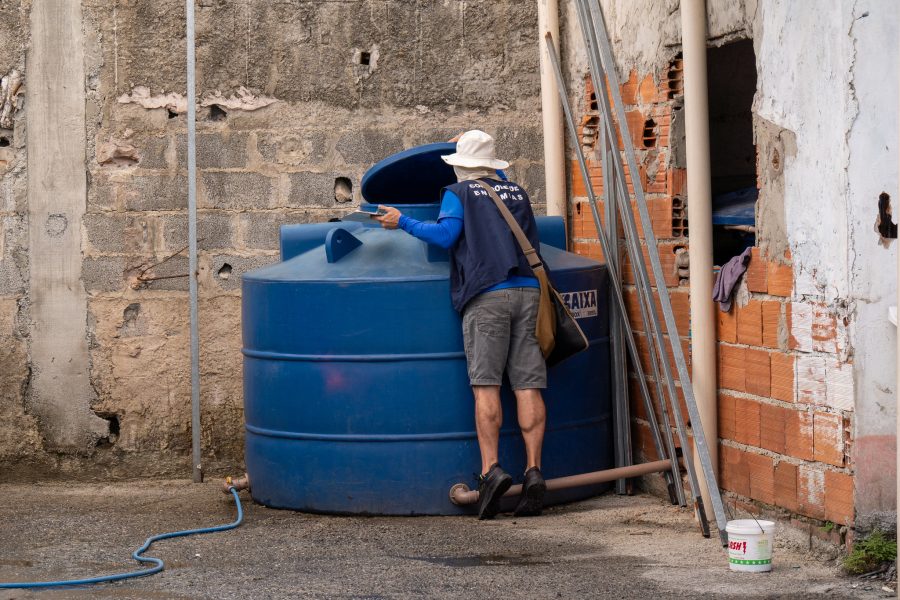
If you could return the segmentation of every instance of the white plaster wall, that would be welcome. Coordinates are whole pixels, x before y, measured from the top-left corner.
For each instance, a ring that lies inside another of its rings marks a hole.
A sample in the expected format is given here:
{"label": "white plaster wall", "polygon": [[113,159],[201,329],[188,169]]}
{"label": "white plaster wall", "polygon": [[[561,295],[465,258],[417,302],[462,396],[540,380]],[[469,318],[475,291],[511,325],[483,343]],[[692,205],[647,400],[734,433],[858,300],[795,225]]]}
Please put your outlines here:
{"label": "white plaster wall", "polygon": [[900,195],[898,191],[898,68],[898,21],[900,6],[893,0],[860,0],[854,4],[851,36],[854,47],[852,83],[858,109],[847,138],[849,147],[848,192],[850,307],[856,311],[851,314],[850,341],[854,348],[855,412],[854,432],[856,477],[856,506],[861,525],[884,525],[885,518],[890,521],[896,498],[894,454],[896,401],[896,330],[887,320],[888,307],[896,303],[897,282],[896,277],[897,241],[884,248],[874,230],[878,195],[885,191],[891,196],[895,221],[900,217]]}
{"label": "white plaster wall", "polygon": [[784,196],[786,225],[795,267],[795,294],[819,296],[827,303],[848,296],[849,283],[847,263],[848,239],[846,203],[848,152],[846,137],[855,112],[849,84],[853,55],[852,42],[848,34],[852,20],[847,2],[816,3],[816,10],[810,10],[811,3],[791,0],[761,0],[759,4],[754,38],[759,69],[755,110],[758,115],[796,134],[797,150],[795,157],[784,157]]}
{"label": "white plaster wall", "polygon": [[857,312],[851,331],[851,342],[855,348],[857,391],[858,430],[865,434],[895,432],[894,415],[896,379],[896,330],[888,325],[887,308],[896,303],[896,277],[897,243],[893,242],[888,249],[882,246],[874,229],[878,195],[883,191],[891,195],[896,220],[900,215],[900,199],[897,194],[898,154],[898,59],[897,44],[899,8],[895,0],[864,0],[857,3],[852,33],[855,49],[853,84],[857,99],[858,113],[849,134],[848,211],[850,230],[850,262],[851,292]]}

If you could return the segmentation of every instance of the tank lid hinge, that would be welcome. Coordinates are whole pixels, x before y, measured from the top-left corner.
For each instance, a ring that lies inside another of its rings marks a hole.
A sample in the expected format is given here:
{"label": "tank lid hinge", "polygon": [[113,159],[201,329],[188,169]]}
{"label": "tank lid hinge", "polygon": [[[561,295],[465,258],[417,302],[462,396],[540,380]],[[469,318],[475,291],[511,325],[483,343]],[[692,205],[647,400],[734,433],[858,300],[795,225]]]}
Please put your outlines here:
{"label": "tank lid hinge", "polygon": [[325,241],[326,258],[328,263],[335,263],[358,247],[362,245],[361,241],[348,231],[339,227],[328,232]]}

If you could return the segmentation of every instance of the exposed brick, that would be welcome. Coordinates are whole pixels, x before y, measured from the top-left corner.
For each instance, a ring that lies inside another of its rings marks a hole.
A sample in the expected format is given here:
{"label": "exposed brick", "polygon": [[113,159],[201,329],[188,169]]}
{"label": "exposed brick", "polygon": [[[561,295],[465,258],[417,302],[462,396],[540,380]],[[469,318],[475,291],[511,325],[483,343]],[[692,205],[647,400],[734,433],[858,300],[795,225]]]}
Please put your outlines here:
{"label": "exposed brick", "polygon": [[761,403],[760,410],[760,447],[781,454],[785,453],[785,432],[787,415],[788,409],[766,403]]}
{"label": "exposed brick", "polygon": [[585,242],[575,241],[572,246],[572,251],[577,254],[603,262],[603,257],[602,248],[599,242]]}
{"label": "exposed brick", "polygon": [[812,341],[812,349],[816,351],[834,353],[838,352],[837,331],[837,320],[836,316],[827,306],[821,305],[813,305],[813,317],[810,330]]}
{"label": "exposed brick", "polygon": [[637,103],[638,91],[640,86],[637,72],[633,69],[629,74],[629,79],[620,84],[620,91],[623,103],[627,105],[633,105]]}
{"label": "exposed brick", "polygon": [[686,181],[687,177],[686,173],[686,169],[673,168],[668,170],[667,185],[667,193],[670,197],[683,196],[686,194]]}
{"label": "exposed brick", "polygon": [[240,209],[263,208],[270,206],[273,198],[274,180],[261,174],[253,173],[203,172],[202,181],[205,192],[204,208]]}
{"label": "exposed brick", "polygon": [[835,523],[849,525],[853,523],[854,517],[853,478],[845,473],[825,471],[825,518]]}
{"label": "exposed brick", "polygon": [[623,299],[625,300],[626,308],[630,323],[633,330],[639,332],[644,332],[643,323],[641,317],[641,309],[637,289],[632,287],[628,287],[623,290]]}
{"label": "exposed brick", "polygon": [[826,395],[825,372],[825,357],[817,356],[801,354],[796,357],[797,402],[812,404],[825,404]]}
{"label": "exposed brick", "polygon": [[813,441],[813,414],[805,411],[785,410],[785,453],[792,457],[810,461],[814,460]]}
{"label": "exposed brick", "polygon": [[745,375],[745,391],[751,394],[767,397],[770,395],[770,385],[771,381],[769,353],[763,350],[759,350],[748,348],[745,353],[746,364]]}
{"label": "exposed brick", "polygon": [[657,101],[659,93],[654,82],[654,78],[652,74],[648,74],[641,80],[638,91],[641,101],[646,104],[653,103]]}
{"label": "exposed brick", "polygon": [[735,396],[725,393],[718,394],[718,409],[717,413],[718,425],[718,434],[720,438],[734,440],[735,436],[736,410],[736,400]]}
{"label": "exposed brick", "polygon": [[782,303],[775,301],[761,301],[762,325],[762,346],[775,349],[779,348],[779,334],[781,322]]}
{"label": "exposed brick", "polygon": [[771,397],[787,402],[794,402],[795,398],[794,379],[794,356],[776,352],[771,354],[770,358],[771,370]]}
{"label": "exposed brick", "polygon": [[751,259],[746,270],[745,279],[750,292],[767,293],[767,263],[761,256],[759,247],[754,247],[751,252]]}
{"label": "exposed brick", "polygon": [[735,403],[735,441],[752,446],[760,447],[760,403],[756,401],[742,398],[736,398]]}
{"label": "exposed brick", "polygon": [[719,309],[718,303],[714,303],[714,308],[716,315],[717,335],[717,339],[722,342],[737,343],[737,320],[735,310],[724,312]]}
{"label": "exposed brick", "polygon": [[[679,279],[674,267],[675,261],[675,256],[674,252],[675,248],[684,246],[684,244],[674,244],[660,243],[658,246],[658,251],[664,278],[664,284],[668,287],[679,287]],[[625,283],[630,284],[635,284],[635,276],[631,264],[630,257],[626,255],[622,272],[622,276]],[[649,278],[652,286],[656,287],[656,282],[650,265],[649,250],[646,246],[642,246],[642,251]]]}
{"label": "exposed brick", "polygon": [[776,465],[774,470],[775,484],[775,504],[795,513],[798,509],[798,492],[797,487],[798,481],[798,470],[797,466],[782,460]]}
{"label": "exposed brick", "polygon": [[774,295],[790,297],[793,289],[793,268],[789,265],[785,265],[770,261],[767,265],[767,283],[768,293]]}
{"label": "exposed brick", "polygon": [[[646,201],[649,214],[654,235],[658,238],[672,238],[672,205],[671,198],[651,198]],[[635,217],[636,224],[639,237],[644,238],[644,232],[641,220],[640,220],[635,202],[632,202],[632,210]]]}
{"label": "exposed brick", "polygon": [[829,413],[815,412],[814,417],[814,459],[823,462],[837,466],[844,466],[843,435],[843,421],[841,415]]}
{"label": "exposed brick", "polygon": [[738,343],[756,346],[762,346],[763,342],[763,334],[761,304],[758,300],[750,300],[747,305],[740,307],[735,307],[737,311],[737,335]]}
{"label": "exposed brick", "polygon": [[648,426],[643,423],[632,421],[632,434],[640,454],[648,461],[659,460],[658,456],[656,452],[652,436]]}
{"label": "exposed brick", "polygon": [[773,460],[767,456],[752,453],[748,453],[745,457],[748,466],[750,485],[750,497],[756,500],[769,504],[775,504],[775,490],[774,467]]}
{"label": "exposed brick", "polygon": [[[636,149],[643,148],[643,142],[642,137],[645,120],[645,117],[640,110],[636,109],[625,112],[626,122],[632,143]],[[620,147],[625,148],[622,144],[620,138]],[[628,177],[627,168],[626,166],[626,177]]]}
{"label": "exposed brick", "polygon": [[746,349],[742,347],[731,346],[723,344],[719,344],[718,353],[718,364],[719,370],[718,375],[719,387],[739,391],[744,391],[745,387]]}
{"label": "exposed brick", "polygon": [[802,465],[798,468],[798,512],[812,518],[823,520],[825,517],[825,508],[824,504],[825,490],[824,472]]}
{"label": "exposed brick", "polygon": [[719,451],[720,471],[723,488],[746,497],[750,497],[750,474],[749,467],[746,461],[747,453],[739,449],[724,445],[720,445]]}

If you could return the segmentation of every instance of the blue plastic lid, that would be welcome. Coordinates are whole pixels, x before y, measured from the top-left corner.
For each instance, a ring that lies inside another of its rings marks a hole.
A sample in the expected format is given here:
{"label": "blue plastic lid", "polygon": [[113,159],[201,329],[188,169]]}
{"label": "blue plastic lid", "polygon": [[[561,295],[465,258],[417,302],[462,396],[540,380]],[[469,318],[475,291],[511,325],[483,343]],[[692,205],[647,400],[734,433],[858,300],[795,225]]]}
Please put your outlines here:
{"label": "blue plastic lid", "polygon": [[456,143],[442,142],[415,147],[393,155],[375,164],[364,175],[361,184],[361,192],[364,199],[371,204],[423,204],[440,202],[440,189],[457,181],[452,167],[444,162],[440,156],[455,153]]}

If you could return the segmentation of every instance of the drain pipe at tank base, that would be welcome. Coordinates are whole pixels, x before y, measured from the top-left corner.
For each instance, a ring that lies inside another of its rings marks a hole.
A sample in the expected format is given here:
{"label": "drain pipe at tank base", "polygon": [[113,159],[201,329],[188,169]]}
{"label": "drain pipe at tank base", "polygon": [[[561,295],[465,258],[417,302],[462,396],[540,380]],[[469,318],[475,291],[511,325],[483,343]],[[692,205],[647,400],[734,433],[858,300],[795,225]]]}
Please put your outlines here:
{"label": "drain pipe at tank base", "polygon": [[[594,472],[547,480],[547,491],[566,489],[615,481],[619,479],[627,479],[648,474],[666,471],[672,468],[671,462],[666,460],[658,461]],[[478,503],[478,490],[471,490],[465,483],[457,483],[451,487],[449,495],[452,502],[457,505],[468,505]],[[521,495],[522,485],[518,484],[510,487],[504,497]]]}
{"label": "drain pipe at tank base", "polygon": [[241,491],[250,489],[250,483],[249,474],[245,473],[243,476],[235,478],[228,476],[225,479],[222,484],[222,492],[225,494],[230,494],[232,489],[233,489],[239,492]]}

